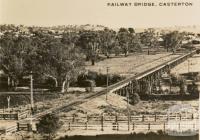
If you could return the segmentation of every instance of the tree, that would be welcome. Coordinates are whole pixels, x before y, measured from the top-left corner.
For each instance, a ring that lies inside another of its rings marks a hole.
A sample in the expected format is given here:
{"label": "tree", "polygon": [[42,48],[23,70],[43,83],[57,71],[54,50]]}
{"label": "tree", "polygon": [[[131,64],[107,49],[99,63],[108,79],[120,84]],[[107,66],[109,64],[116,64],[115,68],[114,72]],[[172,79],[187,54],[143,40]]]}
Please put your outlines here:
{"label": "tree", "polygon": [[140,38],[141,38],[142,45],[143,44],[147,46],[148,46],[148,54],[149,56],[150,49],[153,48],[157,47],[158,43],[158,39],[156,34],[155,29],[151,28],[146,29],[143,33],[142,33]]}
{"label": "tree", "polygon": [[99,34],[98,32],[92,31],[82,31],[81,33],[80,31],[80,36],[77,44],[80,46],[81,46],[81,47],[84,52],[86,56],[86,61],[92,60],[91,61],[93,66],[94,65],[95,65],[96,58],[98,54],[99,50],[100,39]]}
{"label": "tree", "polygon": [[19,82],[19,78],[20,80],[24,75],[26,73],[31,69],[27,69],[27,60],[30,59],[30,54],[33,53],[34,49],[32,47],[31,42],[32,42],[30,38],[28,36],[21,34],[17,35],[12,32],[6,32],[1,38],[1,48],[0,52],[1,56],[1,62],[0,66],[1,68],[8,77],[8,86],[17,86]]}
{"label": "tree", "polygon": [[102,30],[100,33],[100,42],[101,48],[100,48],[107,57],[108,59],[110,56],[111,52],[115,46],[116,38],[116,32],[112,30],[110,30],[107,28],[105,28],[103,32]]}
{"label": "tree", "polygon": [[62,125],[60,121],[59,122],[59,117],[54,114],[48,114],[44,116],[38,121],[40,122],[36,124],[37,131],[42,134],[48,134],[48,139],[53,139],[53,137],[57,131],[61,126]]}
{"label": "tree", "polygon": [[168,33],[164,34],[162,38],[163,38],[164,42],[164,46],[167,50],[168,52],[169,50],[170,48],[174,53],[178,47],[179,48],[181,44],[183,39],[184,39],[184,33],[181,33],[177,31],[175,31]]}
{"label": "tree", "polygon": [[[61,87],[61,92],[65,92],[69,87],[70,82],[76,80],[77,76],[83,71],[83,67],[84,63],[83,60],[83,56],[79,48],[80,47],[75,46],[75,44],[67,39],[67,34],[65,34],[65,37],[61,38],[56,38],[53,36],[47,36],[46,38],[45,45],[38,50],[38,54],[40,54],[39,58],[37,59],[39,60],[42,67],[42,69],[41,73],[45,76],[51,78],[55,81],[55,86],[57,86]],[[68,38],[70,38],[70,34],[68,34]]]}
{"label": "tree", "polygon": [[129,46],[130,38],[128,30],[125,28],[120,28],[118,32],[117,38],[119,42],[120,47],[121,47],[125,57],[127,57],[129,52]]}

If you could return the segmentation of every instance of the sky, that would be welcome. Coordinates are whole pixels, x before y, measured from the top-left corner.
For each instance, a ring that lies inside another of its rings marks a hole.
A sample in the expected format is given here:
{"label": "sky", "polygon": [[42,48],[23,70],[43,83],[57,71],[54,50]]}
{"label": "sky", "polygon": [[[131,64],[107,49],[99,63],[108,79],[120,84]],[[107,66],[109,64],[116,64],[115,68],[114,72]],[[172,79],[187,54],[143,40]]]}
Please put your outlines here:
{"label": "sky", "polygon": [[167,2],[177,1],[186,2],[185,0],[0,0],[0,24],[17,24],[43,26],[66,25],[80,25],[85,24],[102,25],[115,28],[122,27],[156,27],[181,26],[196,25],[200,25],[200,0],[192,0],[186,1],[189,2],[193,2],[193,7],[136,7],[133,6],[129,7],[108,7],[107,4],[109,2],[153,2],[163,2]]}

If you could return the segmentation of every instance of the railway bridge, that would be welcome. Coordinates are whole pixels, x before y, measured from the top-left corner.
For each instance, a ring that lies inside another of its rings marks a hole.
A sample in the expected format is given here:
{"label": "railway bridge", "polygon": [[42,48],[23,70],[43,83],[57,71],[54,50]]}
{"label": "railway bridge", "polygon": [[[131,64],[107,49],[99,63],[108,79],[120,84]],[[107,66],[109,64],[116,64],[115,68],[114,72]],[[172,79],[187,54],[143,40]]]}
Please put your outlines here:
{"label": "railway bridge", "polygon": [[137,75],[136,75],[110,86],[108,90],[110,92],[124,96],[126,96],[127,89],[129,92],[133,92],[137,88],[138,89],[140,94],[147,92],[146,93],[146,94],[150,94],[157,89],[154,88],[160,84],[160,80],[161,76],[165,73],[169,73],[170,71],[170,69],[174,68],[174,67],[183,62],[195,54],[196,54],[196,51],[192,51],[192,52],[187,53],[177,58],[164,63],[157,66],[151,69],[149,69]]}

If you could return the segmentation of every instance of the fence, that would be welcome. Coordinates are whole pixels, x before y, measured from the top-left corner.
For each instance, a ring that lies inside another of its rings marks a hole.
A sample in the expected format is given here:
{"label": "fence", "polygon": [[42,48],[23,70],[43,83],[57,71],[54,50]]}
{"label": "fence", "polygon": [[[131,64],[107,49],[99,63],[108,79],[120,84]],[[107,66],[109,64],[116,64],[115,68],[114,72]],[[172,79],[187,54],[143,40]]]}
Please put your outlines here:
{"label": "fence", "polygon": [[173,113],[175,114],[161,115],[157,114],[151,115],[131,115],[127,116],[123,115],[112,115],[106,114],[91,116],[87,115],[83,116],[78,116],[74,115],[68,116],[60,116],[62,120],[64,120],[66,122],[91,122],[106,121],[125,122],[129,121],[138,122],[162,122],[172,120],[191,120],[198,119],[198,114],[191,114],[193,113],[184,114],[176,113],[178,114]]}
{"label": "fence", "polygon": [[18,120],[23,119],[28,117],[30,113],[30,111],[25,111],[23,112],[6,112],[0,113],[0,120]]}
{"label": "fence", "polygon": [[169,131],[169,129],[174,128],[175,130],[188,131],[186,130],[196,131],[198,128],[198,116],[193,114],[184,115],[178,114],[171,114],[167,115],[148,115],[126,116],[117,116],[119,115],[111,116],[106,115],[90,116],[84,116],[80,117],[72,116],[66,116],[61,119],[65,122],[64,126],[65,130],[75,130],[79,129],[84,130],[89,130],[106,131],[110,130],[121,131],[146,131],[144,130],[151,131],[156,131],[158,130]]}
{"label": "fence", "polygon": [[70,131],[71,130],[89,130],[104,131],[108,131],[112,130],[117,131],[156,131],[161,130],[164,132],[172,130],[181,131],[186,131],[190,130],[193,131],[197,131],[199,126],[198,127],[198,123],[192,122],[194,123],[186,123],[182,122],[172,124],[166,123],[145,123],[135,123],[133,122],[128,124],[126,123],[104,123],[100,124],[96,123],[90,123],[87,122],[83,123],[69,123],[64,125],[65,128],[67,128],[66,130]]}

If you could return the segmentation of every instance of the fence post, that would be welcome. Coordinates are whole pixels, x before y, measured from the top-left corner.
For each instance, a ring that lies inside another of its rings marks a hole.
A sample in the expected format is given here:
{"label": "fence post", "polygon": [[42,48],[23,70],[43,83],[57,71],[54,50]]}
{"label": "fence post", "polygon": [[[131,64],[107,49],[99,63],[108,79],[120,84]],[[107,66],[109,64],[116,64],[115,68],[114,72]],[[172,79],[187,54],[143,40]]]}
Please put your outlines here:
{"label": "fence post", "polygon": [[118,116],[116,114],[115,121],[117,124],[118,122]]}
{"label": "fence post", "polygon": [[191,119],[193,120],[194,118],[193,112],[192,115]]}
{"label": "fence post", "polygon": [[75,114],[73,114],[73,119],[72,121],[74,124],[75,120]]}
{"label": "fence post", "polygon": [[86,114],[86,122],[90,121],[89,120],[88,114]]}
{"label": "fence post", "polygon": [[130,129],[130,115],[128,115],[128,132]]}
{"label": "fence post", "polygon": [[179,128],[179,132],[181,128],[180,126],[180,123],[178,124]]}
{"label": "fence post", "polygon": [[117,122],[113,122],[112,124],[113,126],[113,130],[117,130]]}
{"label": "fence post", "polygon": [[163,129],[164,127],[164,133],[166,128],[165,127],[165,123],[164,121],[164,125]]}
{"label": "fence post", "polygon": [[132,130],[136,129],[135,128],[135,124],[133,122],[133,126]]}
{"label": "fence post", "polygon": [[28,131],[32,131],[32,127],[31,124],[27,123],[27,125]]}
{"label": "fence post", "polygon": [[180,121],[182,118],[181,113],[179,117],[180,117]]}
{"label": "fence post", "polygon": [[119,130],[118,117],[117,113],[115,117],[115,121],[117,132]]}
{"label": "fence post", "polygon": [[19,122],[17,122],[17,131],[19,131]]}
{"label": "fence post", "polygon": [[157,115],[155,113],[155,123],[157,120]]}
{"label": "fence post", "polygon": [[119,123],[117,121],[117,131],[119,131]]}
{"label": "fence post", "polygon": [[195,130],[195,124],[193,124],[193,130]]}
{"label": "fence post", "polygon": [[146,116],[142,115],[142,122],[144,122],[144,117]]}
{"label": "fence post", "polygon": [[71,130],[71,123],[69,122],[68,126],[68,130]]}
{"label": "fence post", "polygon": [[85,130],[88,130],[88,122],[85,122]]}
{"label": "fence post", "polygon": [[17,117],[16,115],[17,118],[15,119],[19,120],[19,111],[17,111]]}
{"label": "fence post", "polygon": [[150,122],[148,125],[148,130],[150,130]]}
{"label": "fence post", "polygon": [[103,125],[104,121],[104,114],[102,112],[101,121],[101,131],[104,131],[104,123]]}

